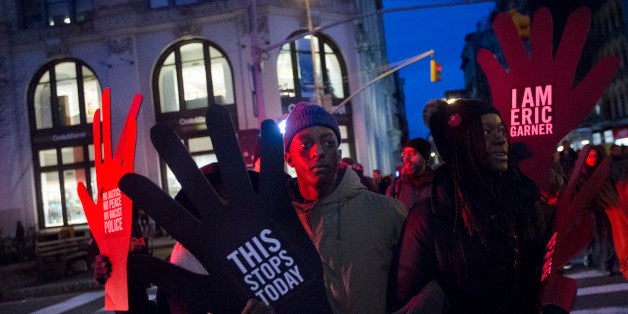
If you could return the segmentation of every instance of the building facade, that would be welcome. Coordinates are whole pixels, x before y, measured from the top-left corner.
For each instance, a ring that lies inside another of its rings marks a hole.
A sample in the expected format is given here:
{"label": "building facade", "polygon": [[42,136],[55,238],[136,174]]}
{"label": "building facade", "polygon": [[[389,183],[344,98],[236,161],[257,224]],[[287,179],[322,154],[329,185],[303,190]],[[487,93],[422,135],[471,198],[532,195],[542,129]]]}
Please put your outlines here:
{"label": "building facade", "polygon": [[[328,0],[308,1],[271,0],[28,0],[20,1],[2,0],[0,4],[0,145],[0,199],[0,237],[13,234],[17,220],[42,232],[54,232],[64,226],[87,227],[75,186],[84,181],[95,198],[95,178],[92,130],[93,114],[101,105],[102,89],[110,86],[113,147],[117,143],[130,103],[136,93],[144,95],[138,118],[135,171],[158,183],[172,195],[180,188],[169,169],[159,158],[149,139],[150,128],[157,123],[169,125],[175,130],[200,166],[216,160],[204,123],[205,109],[212,104],[222,105],[230,112],[243,146],[245,161],[251,162],[249,150],[255,143],[260,122],[265,119],[283,120],[298,101],[315,102],[334,112],[341,126],[343,156],[358,160],[368,169],[378,168],[391,173],[402,133],[396,83],[392,76],[357,95],[341,108],[336,106],[354,92],[380,74],[377,70],[387,65],[381,15],[373,15],[352,19],[382,9],[380,0]],[[320,26],[318,32],[307,32]]]}
{"label": "building facade", "polygon": [[[497,11],[507,11],[513,8],[522,14],[532,17],[538,8],[545,6],[551,10],[554,23],[554,46],[557,47],[568,17],[577,7],[586,6],[592,9],[591,28],[587,37],[575,78],[576,82],[580,81],[597,62],[607,56],[619,56],[621,60],[619,71],[592,111],[579,126],[564,138],[570,141],[574,149],[579,149],[586,143],[607,146],[613,143],[628,145],[628,43],[627,36],[628,25],[626,20],[628,7],[626,0],[587,0],[564,2],[538,0],[516,1],[516,6],[510,0],[499,0],[496,7]],[[475,59],[479,50],[483,48],[489,49],[498,59],[502,65],[507,66],[504,56],[492,29],[492,18],[488,18],[490,23],[480,26],[476,32],[467,35],[465,47],[462,54],[462,68],[465,74],[465,89],[471,98],[490,99],[490,90],[485,76]],[[529,47],[529,38],[522,38],[525,44]]]}

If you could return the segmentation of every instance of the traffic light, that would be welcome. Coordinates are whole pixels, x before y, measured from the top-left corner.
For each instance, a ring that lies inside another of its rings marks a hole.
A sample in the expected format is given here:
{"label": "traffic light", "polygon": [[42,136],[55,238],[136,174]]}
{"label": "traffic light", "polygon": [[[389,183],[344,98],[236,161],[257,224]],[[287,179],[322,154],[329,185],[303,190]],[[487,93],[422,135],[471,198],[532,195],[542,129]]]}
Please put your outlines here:
{"label": "traffic light", "polygon": [[531,29],[530,23],[531,24],[529,15],[523,15],[515,9],[511,9],[509,12],[514,23],[520,36],[520,38],[525,40],[530,38]]}
{"label": "traffic light", "polygon": [[440,63],[436,62],[436,60],[432,59],[430,61],[430,70],[431,82],[441,81],[441,77],[442,67]]}

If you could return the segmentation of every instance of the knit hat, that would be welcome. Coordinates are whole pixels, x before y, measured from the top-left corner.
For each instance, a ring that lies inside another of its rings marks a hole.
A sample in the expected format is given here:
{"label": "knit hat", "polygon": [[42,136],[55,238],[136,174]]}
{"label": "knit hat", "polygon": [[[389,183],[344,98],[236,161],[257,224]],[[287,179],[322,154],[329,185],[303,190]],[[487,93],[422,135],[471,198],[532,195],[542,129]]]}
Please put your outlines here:
{"label": "knit hat", "polygon": [[469,137],[469,128],[473,122],[481,121],[481,115],[492,113],[499,115],[498,110],[488,103],[480,100],[459,99],[450,104],[444,102],[437,105],[434,109],[430,118],[430,130],[439,154],[445,162],[451,162],[456,151],[463,151],[464,143]]}
{"label": "knit hat", "polygon": [[407,142],[403,147],[403,148],[408,147],[410,147],[417,151],[425,160],[429,160],[431,151],[431,144],[426,140],[422,138],[416,138]]}
{"label": "knit hat", "polygon": [[331,129],[336,135],[338,144],[340,144],[341,138],[339,127],[336,119],[322,107],[317,105],[304,102],[296,104],[295,108],[290,112],[286,121],[284,137],[284,151],[288,151],[293,138],[300,130],[314,126],[322,126]]}

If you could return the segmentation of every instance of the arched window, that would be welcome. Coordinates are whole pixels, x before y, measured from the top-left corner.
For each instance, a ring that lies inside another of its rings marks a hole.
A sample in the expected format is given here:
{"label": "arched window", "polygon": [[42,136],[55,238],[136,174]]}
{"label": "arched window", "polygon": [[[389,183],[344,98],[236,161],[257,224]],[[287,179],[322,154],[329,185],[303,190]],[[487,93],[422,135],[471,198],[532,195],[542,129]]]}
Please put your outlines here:
{"label": "arched window", "polygon": [[92,133],[92,122],[95,111],[100,107],[101,87],[93,71],[82,62],[74,59],[63,59],[53,61],[43,66],[35,75],[29,87],[28,96],[36,189],[38,214],[40,228],[74,225],[87,223],[76,189],[78,182],[86,182],[92,193],[96,193],[95,184],[94,159]]}
{"label": "arched window", "polygon": [[[323,106],[327,108],[337,105],[348,96],[347,72],[345,63],[337,47],[330,38],[322,34],[317,34],[305,36],[281,47],[277,62],[277,75],[283,113],[289,113],[293,105],[302,101],[317,103],[316,86],[321,90]],[[343,140],[340,144],[344,157],[354,157],[355,153],[352,141],[352,124],[350,102],[335,116],[339,122]],[[304,32],[303,31],[293,33],[290,37]],[[312,47],[314,47],[314,62],[312,55]],[[315,84],[315,76],[318,80],[318,84]]]}
{"label": "arched window", "polygon": [[[214,104],[223,105],[229,111],[237,130],[237,111],[235,106],[234,87],[231,65],[222,50],[209,41],[200,39],[192,39],[178,42],[167,49],[158,60],[153,76],[153,89],[155,97],[156,122],[171,126],[181,138],[196,161],[199,167],[216,160],[210,140],[207,135],[204,119],[207,107]],[[162,184],[172,196],[180,189],[178,182],[166,165],[162,162]]]}

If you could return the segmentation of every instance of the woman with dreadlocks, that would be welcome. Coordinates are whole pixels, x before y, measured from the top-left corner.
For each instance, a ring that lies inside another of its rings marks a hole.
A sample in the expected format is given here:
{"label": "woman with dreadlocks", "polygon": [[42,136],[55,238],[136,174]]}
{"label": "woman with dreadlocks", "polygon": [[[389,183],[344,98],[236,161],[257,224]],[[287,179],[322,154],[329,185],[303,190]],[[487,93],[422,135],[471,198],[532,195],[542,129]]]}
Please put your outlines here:
{"label": "woman with dreadlocks", "polygon": [[498,111],[484,101],[460,99],[451,104],[441,103],[432,113],[429,126],[439,153],[445,163],[436,170],[433,181],[431,204],[410,213],[404,229],[395,284],[397,308],[406,305],[401,311],[418,308],[425,310],[426,303],[437,303],[446,313],[538,313],[541,272],[543,263],[545,223],[539,203],[540,194],[534,183],[520,171],[509,147],[507,132]]}

